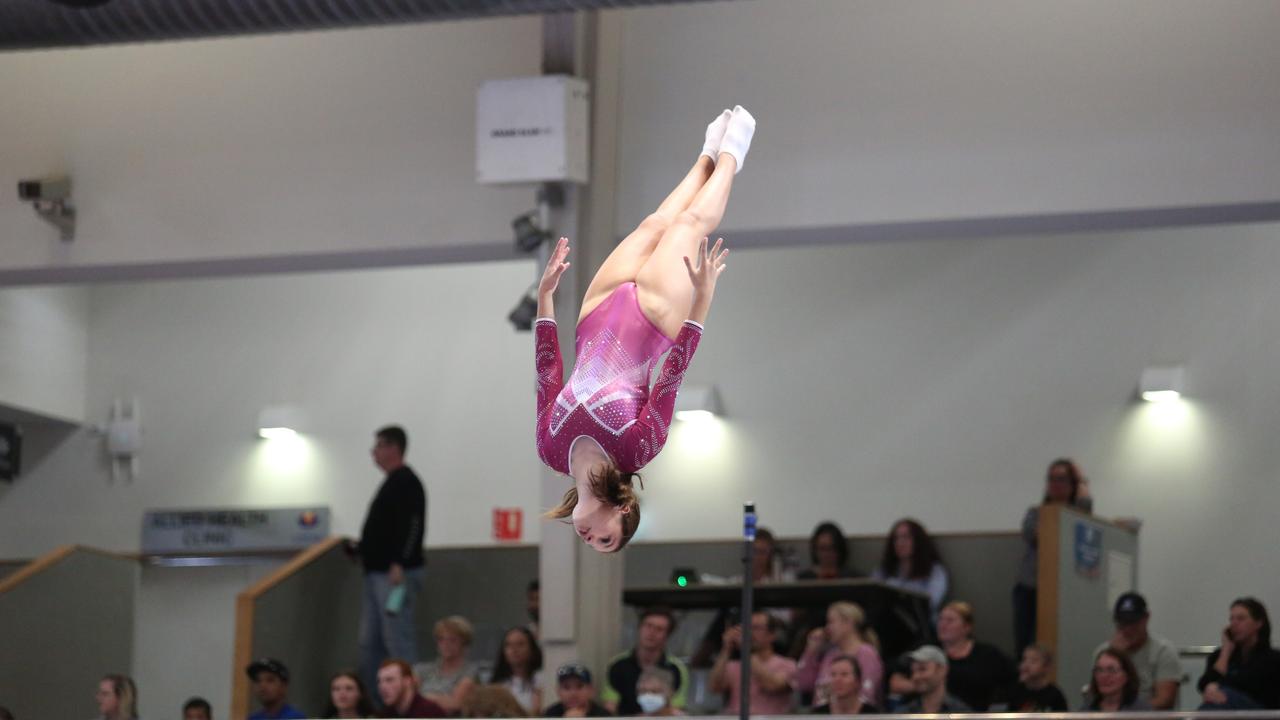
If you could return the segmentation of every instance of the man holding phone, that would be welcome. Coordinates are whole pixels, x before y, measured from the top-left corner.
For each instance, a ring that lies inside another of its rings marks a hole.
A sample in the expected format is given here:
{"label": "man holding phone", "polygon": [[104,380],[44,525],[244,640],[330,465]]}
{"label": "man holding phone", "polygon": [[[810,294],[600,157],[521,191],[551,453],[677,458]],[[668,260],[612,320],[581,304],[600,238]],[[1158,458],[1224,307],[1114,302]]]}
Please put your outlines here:
{"label": "man holding phone", "polygon": [[377,431],[371,452],[375,463],[386,475],[371,503],[363,525],[358,550],[364,569],[364,585],[359,637],[361,675],[368,687],[377,687],[377,672],[385,659],[394,658],[406,661],[410,666],[418,660],[414,619],[414,598],[421,587],[424,572],[423,545],[426,517],[426,495],[422,482],[404,460],[408,437],[400,426],[386,426]]}

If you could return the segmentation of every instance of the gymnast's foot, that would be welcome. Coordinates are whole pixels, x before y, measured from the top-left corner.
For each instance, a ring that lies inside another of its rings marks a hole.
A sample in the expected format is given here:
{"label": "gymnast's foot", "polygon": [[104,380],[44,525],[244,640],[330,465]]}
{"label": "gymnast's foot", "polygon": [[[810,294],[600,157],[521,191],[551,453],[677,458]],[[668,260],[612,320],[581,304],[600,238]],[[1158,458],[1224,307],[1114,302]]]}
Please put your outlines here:
{"label": "gymnast's foot", "polygon": [[732,155],[736,162],[736,168],[735,173],[741,170],[755,130],[756,122],[754,118],[746,109],[739,105],[734,108],[723,138],[719,146],[719,153]]}
{"label": "gymnast's foot", "polygon": [[704,146],[700,155],[706,155],[715,163],[719,153],[719,147],[732,115],[732,110],[726,109],[711,123],[707,126]]}

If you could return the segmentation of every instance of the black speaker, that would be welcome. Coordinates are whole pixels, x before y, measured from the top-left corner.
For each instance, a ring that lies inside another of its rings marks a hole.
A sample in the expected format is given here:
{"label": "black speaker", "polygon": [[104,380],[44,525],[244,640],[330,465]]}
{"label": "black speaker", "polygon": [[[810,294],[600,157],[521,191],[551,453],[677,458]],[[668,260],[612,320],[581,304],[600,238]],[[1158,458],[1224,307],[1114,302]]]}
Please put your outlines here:
{"label": "black speaker", "polygon": [[0,481],[13,481],[18,475],[20,471],[21,445],[21,433],[15,425],[0,423]]}

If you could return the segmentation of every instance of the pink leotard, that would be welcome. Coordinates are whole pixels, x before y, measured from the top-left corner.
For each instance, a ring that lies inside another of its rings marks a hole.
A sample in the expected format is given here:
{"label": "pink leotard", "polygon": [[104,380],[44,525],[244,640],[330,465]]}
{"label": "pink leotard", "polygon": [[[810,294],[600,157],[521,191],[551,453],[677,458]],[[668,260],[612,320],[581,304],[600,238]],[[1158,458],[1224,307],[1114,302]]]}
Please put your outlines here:
{"label": "pink leotard", "polygon": [[[538,454],[545,464],[560,473],[571,474],[569,461],[572,444],[581,437],[593,438],[624,472],[635,472],[652,460],[665,444],[674,409],[676,394],[702,333],[702,325],[687,320],[673,342],[641,311],[634,283],[624,283],[578,323],[576,341],[576,363],[566,384],[554,319],[536,320],[536,368],[538,377],[536,439]],[[659,357],[670,351],[651,392],[648,383]]]}

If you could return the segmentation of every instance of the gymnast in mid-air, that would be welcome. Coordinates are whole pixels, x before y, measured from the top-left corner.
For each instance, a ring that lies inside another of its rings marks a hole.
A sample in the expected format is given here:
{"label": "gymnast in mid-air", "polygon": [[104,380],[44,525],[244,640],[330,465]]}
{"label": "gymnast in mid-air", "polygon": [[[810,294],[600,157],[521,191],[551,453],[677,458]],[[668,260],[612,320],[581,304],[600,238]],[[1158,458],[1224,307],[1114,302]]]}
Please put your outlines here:
{"label": "gymnast in mid-air", "polygon": [[[707,127],[704,148],[690,171],[654,212],[612,250],[585,292],[576,329],[576,364],[565,382],[552,300],[560,277],[568,267],[569,240],[559,239],[539,283],[536,328],[537,411],[536,442],[539,458],[552,469],[572,477],[574,484],[547,517],[571,519],[576,532],[588,545],[601,552],[618,552],[630,541],[640,521],[639,504],[633,483],[639,481],[638,472],[660,452],[667,438],[679,385],[697,347],[727,254],[722,239],[709,248],[709,237],[723,218],[735,174],[741,170],[755,129],[755,119],[741,106],[726,110]],[[668,355],[651,390],[649,384],[653,369],[664,352]]]}

